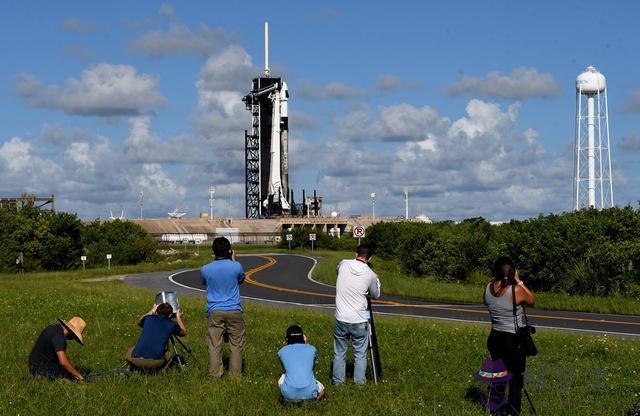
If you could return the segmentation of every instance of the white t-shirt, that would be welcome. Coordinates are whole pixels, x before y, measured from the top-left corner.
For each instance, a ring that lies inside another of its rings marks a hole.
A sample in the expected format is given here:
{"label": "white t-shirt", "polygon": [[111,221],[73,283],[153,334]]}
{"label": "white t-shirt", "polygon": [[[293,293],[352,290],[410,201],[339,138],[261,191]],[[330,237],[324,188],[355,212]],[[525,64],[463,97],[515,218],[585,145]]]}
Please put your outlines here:
{"label": "white t-shirt", "polygon": [[335,318],[341,322],[350,323],[360,323],[367,322],[368,318],[367,305],[367,294],[373,298],[379,298],[380,294],[380,282],[377,276],[368,265],[360,261],[354,259],[341,261],[337,268],[338,275],[336,285],[336,309]]}

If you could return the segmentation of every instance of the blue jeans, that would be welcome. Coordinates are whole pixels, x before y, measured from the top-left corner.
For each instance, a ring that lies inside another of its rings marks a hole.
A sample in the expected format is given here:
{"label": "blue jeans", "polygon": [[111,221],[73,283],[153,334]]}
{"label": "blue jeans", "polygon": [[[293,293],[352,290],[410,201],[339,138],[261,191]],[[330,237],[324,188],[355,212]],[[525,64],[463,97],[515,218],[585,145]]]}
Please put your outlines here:
{"label": "blue jeans", "polygon": [[350,338],[354,352],[354,384],[365,384],[366,380],[365,376],[367,364],[368,331],[367,323],[359,323],[355,324],[347,323],[335,320],[334,331],[334,355],[332,381],[336,385],[345,383],[346,361],[345,361]]}

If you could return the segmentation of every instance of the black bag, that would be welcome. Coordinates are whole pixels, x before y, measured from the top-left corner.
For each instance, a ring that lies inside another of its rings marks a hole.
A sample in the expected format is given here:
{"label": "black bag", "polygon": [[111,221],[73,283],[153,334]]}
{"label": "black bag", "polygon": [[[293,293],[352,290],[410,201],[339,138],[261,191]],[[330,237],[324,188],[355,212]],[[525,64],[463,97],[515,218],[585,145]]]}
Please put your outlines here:
{"label": "black bag", "polygon": [[514,323],[516,331],[516,344],[519,351],[526,356],[537,356],[538,351],[532,336],[536,332],[536,328],[528,324],[528,319],[526,313],[525,306],[522,305],[525,322],[525,327],[518,327],[517,316],[517,307],[515,297],[515,285],[512,285],[512,297],[513,307]]}

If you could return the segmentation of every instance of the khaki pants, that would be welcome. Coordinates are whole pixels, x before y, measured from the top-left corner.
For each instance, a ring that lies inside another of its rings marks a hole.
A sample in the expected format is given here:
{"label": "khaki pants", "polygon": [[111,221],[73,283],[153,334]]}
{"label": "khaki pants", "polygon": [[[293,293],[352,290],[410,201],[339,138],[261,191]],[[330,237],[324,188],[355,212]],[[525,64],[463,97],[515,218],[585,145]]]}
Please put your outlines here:
{"label": "khaki pants", "polygon": [[136,357],[133,357],[132,354],[134,348],[132,346],[127,352],[125,356],[126,361],[136,368],[147,371],[158,370],[162,369],[165,365],[171,361],[173,357],[171,353],[167,351],[163,359],[148,359]]}
{"label": "khaki pants", "polygon": [[229,363],[229,374],[235,376],[240,376],[242,372],[242,355],[246,339],[245,325],[242,313],[241,311],[212,311],[208,314],[207,321],[208,331],[207,338],[209,357],[209,373],[211,377],[220,378],[223,373],[222,353],[223,338],[224,334],[228,333],[230,350]]}

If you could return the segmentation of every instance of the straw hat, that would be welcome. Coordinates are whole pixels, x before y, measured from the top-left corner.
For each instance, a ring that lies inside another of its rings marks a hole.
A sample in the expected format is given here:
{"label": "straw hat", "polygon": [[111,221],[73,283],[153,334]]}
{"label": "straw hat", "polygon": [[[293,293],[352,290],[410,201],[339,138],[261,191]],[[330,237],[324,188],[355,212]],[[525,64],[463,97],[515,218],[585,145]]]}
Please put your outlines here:
{"label": "straw hat", "polygon": [[82,318],[78,317],[74,317],[67,321],[63,320],[59,318],[58,319],[63,326],[72,334],[77,342],[84,346],[82,334],[86,326],[86,322]]}

